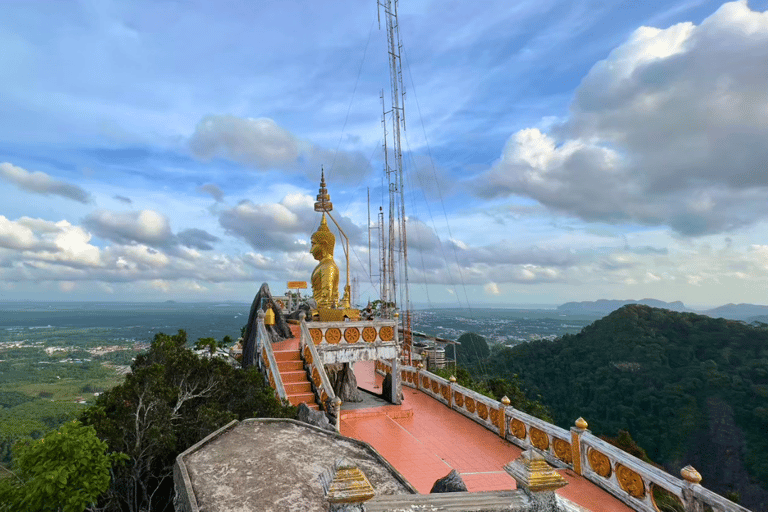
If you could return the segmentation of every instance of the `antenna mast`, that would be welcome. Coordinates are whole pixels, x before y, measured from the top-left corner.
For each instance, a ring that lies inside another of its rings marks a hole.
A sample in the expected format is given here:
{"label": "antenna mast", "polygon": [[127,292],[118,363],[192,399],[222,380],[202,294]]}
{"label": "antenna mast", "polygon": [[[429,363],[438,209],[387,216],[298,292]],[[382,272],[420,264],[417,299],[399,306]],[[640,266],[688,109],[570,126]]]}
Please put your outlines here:
{"label": "antenna mast", "polygon": [[405,298],[401,308],[405,314],[403,321],[404,358],[407,364],[411,364],[411,320],[407,252],[407,238],[401,141],[401,131],[406,129],[405,122],[404,99],[405,92],[402,80],[401,55],[402,43],[400,37],[397,15],[398,0],[377,0],[379,6],[383,7],[386,17],[388,47],[390,70],[390,82],[392,114],[393,150],[395,169],[390,169],[386,147],[386,127],[385,131],[385,162],[389,186],[390,220],[389,230],[390,234],[390,264],[392,300],[396,300],[394,257],[395,217],[397,217],[397,227],[399,231],[399,251],[402,257],[403,287]]}

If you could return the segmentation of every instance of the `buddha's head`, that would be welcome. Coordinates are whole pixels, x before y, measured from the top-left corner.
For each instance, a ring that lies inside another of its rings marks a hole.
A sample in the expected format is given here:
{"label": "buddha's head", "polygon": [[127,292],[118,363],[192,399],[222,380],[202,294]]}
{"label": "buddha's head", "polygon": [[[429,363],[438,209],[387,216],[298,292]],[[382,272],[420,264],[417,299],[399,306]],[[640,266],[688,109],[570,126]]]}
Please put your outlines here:
{"label": "buddha's head", "polygon": [[323,214],[320,226],[311,238],[311,249],[310,251],[314,258],[319,261],[328,256],[332,256],[333,254],[335,243],[335,237],[329,229],[326,221],[325,214]]}

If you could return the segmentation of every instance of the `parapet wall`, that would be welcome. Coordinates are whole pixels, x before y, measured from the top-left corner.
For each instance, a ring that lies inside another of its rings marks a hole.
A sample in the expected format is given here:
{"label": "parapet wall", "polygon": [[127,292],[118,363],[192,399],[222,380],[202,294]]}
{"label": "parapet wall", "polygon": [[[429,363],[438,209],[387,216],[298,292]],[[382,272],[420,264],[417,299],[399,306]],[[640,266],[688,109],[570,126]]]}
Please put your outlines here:
{"label": "parapet wall", "polygon": [[[695,470],[689,466],[680,471],[686,479],[679,479],[613,446],[587,431],[587,422],[580,417],[569,431],[518,410],[504,403],[492,399],[425,370],[411,366],[401,366],[399,370],[403,384],[421,391],[490,430],[524,450],[534,448],[541,453],[550,464],[559,468],[568,468],[609,492],[635,510],[642,512],[656,512],[661,509],[654,495],[666,494],[668,499],[679,502],[682,509],[692,512],[750,512],[746,509],[699,485],[701,478]],[[387,362],[377,360],[376,369],[382,373],[391,373],[391,368]]]}

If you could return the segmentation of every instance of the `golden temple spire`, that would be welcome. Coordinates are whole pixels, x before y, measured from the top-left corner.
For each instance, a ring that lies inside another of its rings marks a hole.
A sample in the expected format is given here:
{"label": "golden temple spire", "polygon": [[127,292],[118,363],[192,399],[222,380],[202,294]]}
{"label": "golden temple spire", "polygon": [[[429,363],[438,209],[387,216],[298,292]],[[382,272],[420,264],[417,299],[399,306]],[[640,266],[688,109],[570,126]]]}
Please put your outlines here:
{"label": "golden temple spire", "polygon": [[[319,192],[317,196],[317,201],[314,205],[314,210],[317,212],[329,212],[333,210],[333,206],[330,200],[330,196],[327,190],[324,178],[324,170],[321,166],[321,180],[320,185]],[[325,222],[325,218],[323,215],[323,222]]]}

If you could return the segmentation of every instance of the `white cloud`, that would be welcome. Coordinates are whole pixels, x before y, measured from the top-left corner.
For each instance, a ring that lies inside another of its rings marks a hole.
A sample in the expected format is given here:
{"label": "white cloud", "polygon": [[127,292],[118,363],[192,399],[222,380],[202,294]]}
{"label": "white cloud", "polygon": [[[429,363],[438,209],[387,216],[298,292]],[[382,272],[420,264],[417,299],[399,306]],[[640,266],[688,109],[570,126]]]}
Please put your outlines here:
{"label": "white cloud", "polygon": [[120,243],[138,242],[153,245],[161,245],[171,242],[173,237],[167,216],[153,210],[147,210],[123,212],[117,212],[106,210],[97,210],[86,217],[85,224],[99,237]]}
{"label": "white cloud", "polygon": [[768,217],[768,175],[764,171],[768,157],[768,14],[751,11],[745,1],[727,3],[698,26],[686,22],[662,30],[643,26],[588,73],[575,93],[569,118],[546,135],[537,129],[523,129],[511,136],[498,163],[483,178],[477,192],[484,197],[500,197],[514,194],[529,196],[549,208],[590,221],[629,222],[647,225],[667,225],[683,235],[698,235],[734,230]]}
{"label": "white cloud", "polygon": [[483,288],[486,294],[491,295],[500,295],[500,290],[497,284],[493,282],[491,282],[486,284]]}
{"label": "white cloud", "polygon": [[11,221],[0,214],[0,247],[12,249],[32,249],[38,241],[33,232],[30,228],[18,222]]}
{"label": "white cloud", "polygon": [[0,163],[0,177],[23,190],[34,193],[46,195],[56,195],[77,201],[83,203],[87,203],[91,201],[90,194],[80,187],[76,185],[55,179],[49,175],[40,171],[34,172],[30,172],[20,167],[15,166],[8,162]]}

